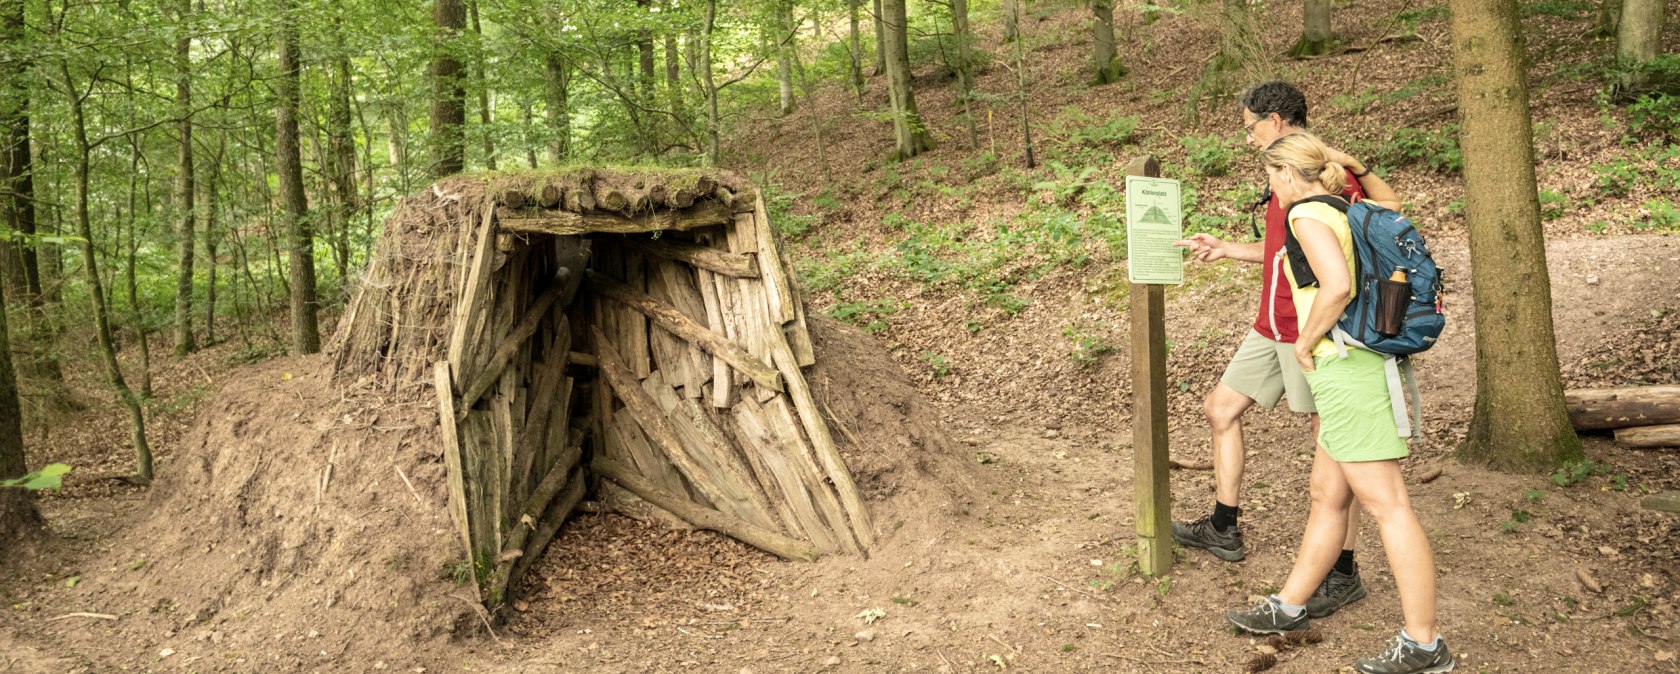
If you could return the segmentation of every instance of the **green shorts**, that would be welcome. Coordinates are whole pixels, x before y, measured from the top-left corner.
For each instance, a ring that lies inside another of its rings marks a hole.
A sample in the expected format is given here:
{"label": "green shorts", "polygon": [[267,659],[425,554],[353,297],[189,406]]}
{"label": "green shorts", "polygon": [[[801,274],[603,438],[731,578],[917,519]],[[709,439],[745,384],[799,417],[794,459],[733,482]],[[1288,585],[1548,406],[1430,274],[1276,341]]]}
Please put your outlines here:
{"label": "green shorts", "polygon": [[1303,373],[1313,392],[1321,420],[1319,444],[1335,461],[1346,463],[1399,459],[1409,455],[1405,439],[1399,436],[1390,404],[1390,395],[1384,369],[1385,356],[1368,350],[1350,347],[1346,359],[1335,355],[1315,357],[1315,371]]}
{"label": "green shorts", "polygon": [[1238,348],[1221,379],[1222,383],[1268,409],[1274,408],[1280,398],[1287,394],[1290,411],[1306,414],[1317,414],[1314,396],[1295,359],[1292,344],[1272,340],[1251,329]]}

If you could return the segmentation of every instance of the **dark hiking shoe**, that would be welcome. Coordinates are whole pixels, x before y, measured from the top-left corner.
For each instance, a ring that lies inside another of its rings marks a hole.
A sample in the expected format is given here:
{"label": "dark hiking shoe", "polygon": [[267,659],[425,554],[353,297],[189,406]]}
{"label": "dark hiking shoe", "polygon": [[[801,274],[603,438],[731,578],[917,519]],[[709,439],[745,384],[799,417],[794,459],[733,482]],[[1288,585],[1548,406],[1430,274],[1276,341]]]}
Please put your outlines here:
{"label": "dark hiking shoe", "polygon": [[1455,660],[1443,640],[1438,640],[1436,650],[1426,651],[1420,646],[1396,635],[1391,641],[1387,649],[1374,657],[1358,659],[1355,669],[1362,674],[1440,674],[1453,671]]}
{"label": "dark hiking shoe", "polygon": [[1309,629],[1309,618],[1305,611],[1298,615],[1291,617],[1279,606],[1275,597],[1266,597],[1248,609],[1227,611],[1226,617],[1232,624],[1245,631],[1258,634],[1283,634],[1291,632]]}
{"label": "dark hiking shoe", "polygon": [[1186,547],[1205,549],[1225,561],[1234,562],[1243,560],[1245,556],[1243,538],[1239,527],[1233,527],[1227,532],[1220,532],[1211,521],[1211,515],[1188,523],[1173,521],[1171,527],[1171,535],[1175,542]]}
{"label": "dark hiking shoe", "polygon": [[1347,605],[1366,597],[1367,593],[1356,566],[1353,574],[1343,574],[1332,568],[1315,592],[1308,600],[1306,604],[1308,616],[1314,619],[1326,618]]}

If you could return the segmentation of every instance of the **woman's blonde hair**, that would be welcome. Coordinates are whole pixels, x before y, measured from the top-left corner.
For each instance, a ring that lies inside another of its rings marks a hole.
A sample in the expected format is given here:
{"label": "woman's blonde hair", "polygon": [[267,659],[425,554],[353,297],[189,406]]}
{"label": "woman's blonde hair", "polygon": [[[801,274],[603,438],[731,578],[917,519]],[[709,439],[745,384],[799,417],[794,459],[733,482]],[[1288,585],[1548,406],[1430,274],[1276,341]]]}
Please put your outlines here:
{"label": "woman's blonde hair", "polygon": [[1307,132],[1298,132],[1283,136],[1271,143],[1262,154],[1262,159],[1266,167],[1279,167],[1292,171],[1296,178],[1309,184],[1318,183],[1330,194],[1341,194],[1346,187],[1346,170],[1343,166],[1328,159],[1328,147],[1317,137]]}

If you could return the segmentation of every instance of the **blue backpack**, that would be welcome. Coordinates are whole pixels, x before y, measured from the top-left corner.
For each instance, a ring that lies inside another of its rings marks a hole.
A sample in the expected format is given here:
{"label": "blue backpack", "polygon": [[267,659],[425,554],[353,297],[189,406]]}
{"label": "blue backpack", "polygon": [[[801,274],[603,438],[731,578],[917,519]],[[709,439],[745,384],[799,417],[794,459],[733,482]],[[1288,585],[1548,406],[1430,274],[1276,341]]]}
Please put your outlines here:
{"label": "blue backpack", "polygon": [[[1320,196],[1300,200],[1327,204],[1348,216],[1355,266],[1350,271],[1356,292],[1330,335],[1344,358],[1348,346],[1362,347],[1387,356],[1385,367],[1394,419],[1400,437],[1412,437],[1414,426],[1421,429],[1421,408],[1409,356],[1432,348],[1444,329],[1442,274],[1420,234],[1404,216],[1364,200],[1350,205],[1338,197]],[[1409,292],[1400,329],[1391,336],[1377,330],[1377,308],[1380,289],[1396,268],[1405,270]],[[1285,251],[1298,287],[1317,285],[1317,279],[1291,229],[1286,226]],[[1409,420],[1406,411],[1406,394],[1409,390],[1413,404],[1413,414]]]}
{"label": "blue backpack", "polygon": [[[1444,328],[1445,318],[1442,307],[1442,274],[1420,234],[1404,216],[1367,201],[1362,201],[1349,205],[1338,197],[1320,196],[1304,199],[1296,203],[1317,202],[1328,204],[1347,215],[1352,236],[1355,266],[1351,273],[1356,291],[1332,335],[1339,345],[1351,344],[1393,356],[1406,356],[1432,348]],[[1397,335],[1386,335],[1377,331],[1377,303],[1380,287],[1397,267],[1405,270],[1410,290],[1402,326]],[[1317,281],[1292,231],[1286,229],[1286,253],[1299,286],[1315,285]]]}

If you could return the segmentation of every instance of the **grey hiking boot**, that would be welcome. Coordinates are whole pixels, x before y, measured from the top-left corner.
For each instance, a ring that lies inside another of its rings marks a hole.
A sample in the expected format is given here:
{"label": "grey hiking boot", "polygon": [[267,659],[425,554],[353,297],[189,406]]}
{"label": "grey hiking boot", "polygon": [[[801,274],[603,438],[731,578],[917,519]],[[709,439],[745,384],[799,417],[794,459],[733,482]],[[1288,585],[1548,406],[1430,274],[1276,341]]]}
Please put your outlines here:
{"label": "grey hiking boot", "polygon": [[1285,613],[1275,597],[1266,597],[1249,609],[1228,611],[1226,615],[1229,622],[1245,631],[1258,634],[1283,634],[1291,632],[1309,629],[1309,619],[1306,611],[1292,617]]}
{"label": "grey hiking boot", "polygon": [[1353,574],[1342,574],[1333,567],[1306,603],[1308,617],[1315,619],[1325,618],[1347,605],[1367,597],[1367,592],[1363,584],[1356,565]]}
{"label": "grey hiking boot", "polygon": [[1425,650],[1417,644],[1396,635],[1385,650],[1374,657],[1358,659],[1355,669],[1362,674],[1439,674],[1454,670],[1455,661],[1444,641],[1437,639],[1434,651]]}
{"label": "grey hiking boot", "polygon": [[1233,527],[1227,532],[1220,532],[1211,521],[1210,515],[1188,523],[1173,521],[1171,527],[1171,535],[1175,542],[1186,547],[1205,549],[1221,559],[1230,562],[1242,561],[1245,557],[1243,538],[1240,527]]}

